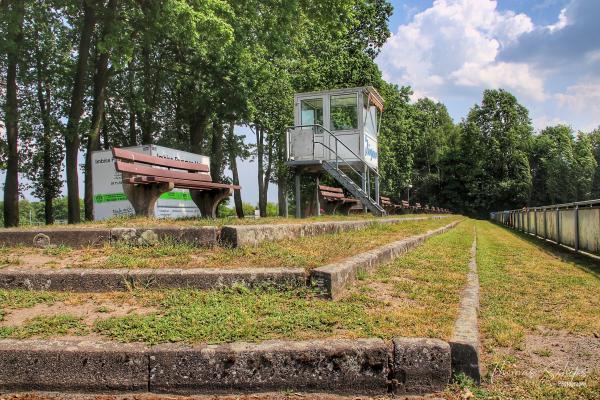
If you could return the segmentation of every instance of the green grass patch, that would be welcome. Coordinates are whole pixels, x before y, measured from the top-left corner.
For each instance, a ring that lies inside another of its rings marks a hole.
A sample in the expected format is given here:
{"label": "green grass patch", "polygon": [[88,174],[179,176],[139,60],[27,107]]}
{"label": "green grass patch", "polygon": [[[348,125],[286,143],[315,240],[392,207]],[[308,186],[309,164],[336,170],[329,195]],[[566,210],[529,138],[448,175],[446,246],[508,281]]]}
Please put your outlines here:
{"label": "green grass patch", "polygon": [[83,323],[81,318],[69,315],[56,315],[52,316],[38,316],[28,321],[24,325],[17,327],[0,327],[0,338],[26,339],[35,337],[46,338],[57,336],[72,335],[82,336],[88,333],[88,327]]}
{"label": "green grass patch", "polygon": [[430,239],[416,250],[381,268],[377,273],[370,275],[363,272],[356,286],[344,297],[336,302],[318,298],[309,289],[281,291],[270,289],[250,289],[239,287],[223,290],[202,291],[194,290],[175,290],[165,291],[148,304],[158,308],[159,312],[149,315],[131,315],[98,320],[93,329],[98,333],[123,342],[139,341],[148,343],[185,342],[223,343],[237,341],[257,341],[282,338],[299,339],[334,337],[358,338],[365,337],[423,336],[448,338],[451,333],[468,267],[469,251],[473,237],[473,223],[466,221],[448,233]]}
{"label": "green grass patch", "polygon": [[526,332],[541,327],[581,334],[592,334],[600,331],[600,278],[587,270],[598,268],[598,264],[593,261],[583,261],[579,258],[563,259],[558,257],[556,253],[546,250],[533,241],[527,240],[516,233],[487,222],[478,222],[478,264],[481,287],[481,318],[483,331],[491,346],[519,347]]}

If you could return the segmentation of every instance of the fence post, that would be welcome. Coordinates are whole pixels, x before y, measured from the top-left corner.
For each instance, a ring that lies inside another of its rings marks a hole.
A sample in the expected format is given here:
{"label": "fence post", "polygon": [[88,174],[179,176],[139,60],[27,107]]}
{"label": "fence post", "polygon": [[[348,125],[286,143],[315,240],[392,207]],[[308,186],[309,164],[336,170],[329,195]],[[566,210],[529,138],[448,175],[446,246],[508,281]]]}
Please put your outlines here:
{"label": "fence post", "polygon": [[543,211],[544,225],[544,240],[547,240],[547,212],[545,207]]}
{"label": "fence post", "polygon": [[560,210],[557,206],[556,211],[556,243],[560,245],[561,236],[560,233]]}
{"label": "fence post", "polygon": [[579,250],[579,207],[580,206],[576,205],[574,211],[575,232],[575,251],[578,252]]}
{"label": "fence post", "polygon": [[538,237],[537,220],[537,209],[534,208],[534,227],[535,233],[534,231],[534,236]]}

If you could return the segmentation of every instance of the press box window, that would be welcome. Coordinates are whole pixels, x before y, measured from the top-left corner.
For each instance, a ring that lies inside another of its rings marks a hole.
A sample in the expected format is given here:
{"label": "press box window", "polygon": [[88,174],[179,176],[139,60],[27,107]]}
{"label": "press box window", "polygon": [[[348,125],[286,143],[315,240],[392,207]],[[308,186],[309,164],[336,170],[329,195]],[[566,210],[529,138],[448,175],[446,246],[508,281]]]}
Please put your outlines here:
{"label": "press box window", "polygon": [[301,125],[323,125],[323,99],[311,99],[307,100],[301,100]]}
{"label": "press box window", "polygon": [[357,113],[358,109],[357,104],[357,97],[354,93],[349,95],[332,95],[330,101],[330,128],[335,131],[358,129],[358,117]]}

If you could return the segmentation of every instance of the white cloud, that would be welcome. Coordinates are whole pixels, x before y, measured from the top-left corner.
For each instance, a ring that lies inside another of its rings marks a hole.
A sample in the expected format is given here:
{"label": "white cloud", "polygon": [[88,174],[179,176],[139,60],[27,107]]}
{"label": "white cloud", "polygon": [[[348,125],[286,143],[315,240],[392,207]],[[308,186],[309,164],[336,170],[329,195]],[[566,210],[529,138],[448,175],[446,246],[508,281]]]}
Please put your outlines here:
{"label": "white cloud", "polygon": [[562,29],[566,26],[568,25],[568,19],[566,11],[567,11],[566,8],[562,8],[558,18],[558,21],[554,24],[549,25],[546,27],[550,32],[554,32]]}
{"label": "white cloud", "polygon": [[538,132],[550,126],[561,125],[570,125],[562,119],[554,116],[543,115],[533,119],[532,122],[534,127]]}
{"label": "white cloud", "polygon": [[582,82],[568,87],[564,93],[555,94],[555,97],[561,106],[565,106],[576,112],[600,113],[600,83]]}
{"label": "white cloud", "polygon": [[534,29],[533,23],[527,15],[507,11],[503,12],[498,10],[496,1],[480,0],[436,0],[431,7],[413,17],[409,23],[399,26],[397,31],[392,35],[384,47],[378,61],[386,76],[398,83],[411,85],[419,93],[435,95],[445,88],[453,86],[461,86],[506,87],[539,99],[543,96],[543,81],[526,66],[521,64],[496,63],[496,57],[503,46],[513,42],[521,35]]}
{"label": "white cloud", "polygon": [[467,63],[459,70],[453,72],[451,76],[458,85],[488,88],[496,88],[500,87],[526,94],[530,98],[540,101],[544,100],[546,97],[543,80],[531,72],[528,64],[502,63],[492,63],[485,65],[479,65],[472,63]]}

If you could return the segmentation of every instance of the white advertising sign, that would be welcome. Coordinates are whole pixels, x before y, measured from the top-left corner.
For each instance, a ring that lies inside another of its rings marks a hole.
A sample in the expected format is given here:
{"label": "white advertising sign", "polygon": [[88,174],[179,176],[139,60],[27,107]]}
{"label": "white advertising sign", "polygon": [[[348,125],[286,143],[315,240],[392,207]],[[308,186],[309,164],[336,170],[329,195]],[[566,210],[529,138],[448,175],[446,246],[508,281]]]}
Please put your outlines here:
{"label": "white advertising sign", "polygon": [[364,160],[367,164],[376,169],[378,168],[378,152],[377,141],[369,136],[365,134],[364,137]]}
{"label": "white advertising sign", "polygon": [[[94,220],[101,220],[117,216],[134,215],[134,210],[123,191],[121,174],[115,170],[111,149],[103,151],[96,151],[92,153],[92,172],[94,203]],[[200,212],[192,200],[188,189],[175,189],[170,192],[164,193],[157,202],[155,210],[155,215],[160,218],[176,218],[200,216]],[[146,146],[128,147],[127,150],[169,159],[199,163],[210,165],[210,159],[205,156],[154,145],[144,145]]]}

